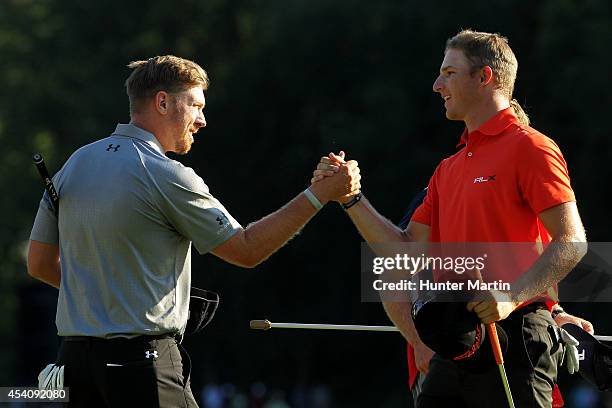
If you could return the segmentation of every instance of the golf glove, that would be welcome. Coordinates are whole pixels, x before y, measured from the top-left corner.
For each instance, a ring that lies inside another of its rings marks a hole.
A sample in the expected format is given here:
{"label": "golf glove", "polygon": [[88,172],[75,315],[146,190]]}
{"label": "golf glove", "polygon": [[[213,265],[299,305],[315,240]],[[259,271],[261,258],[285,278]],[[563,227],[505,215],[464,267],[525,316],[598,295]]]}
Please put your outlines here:
{"label": "golf glove", "polygon": [[579,371],[579,355],[577,347],[579,344],[578,340],[562,328],[559,327],[557,331],[558,335],[558,340],[560,344],[564,346],[564,351],[561,363],[561,365],[565,364],[569,373],[572,374]]}
{"label": "golf glove", "polygon": [[54,364],[49,364],[38,374],[38,388],[42,390],[44,389],[53,390],[63,389],[64,381],[64,370],[65,366],[58,366]]}

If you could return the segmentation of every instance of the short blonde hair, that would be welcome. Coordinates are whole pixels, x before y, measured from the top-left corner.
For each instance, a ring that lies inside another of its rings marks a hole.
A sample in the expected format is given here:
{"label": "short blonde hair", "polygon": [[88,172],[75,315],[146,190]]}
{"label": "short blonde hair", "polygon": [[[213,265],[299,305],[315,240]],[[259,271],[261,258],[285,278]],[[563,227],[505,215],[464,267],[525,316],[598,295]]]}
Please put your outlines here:
{"label": "short blonde hair", "polygon": [[518,69],[518,62],[510,46],[506,37],[496,33],[479,32],[468,29],[461,31],[451,38],[447,40],[446,49],[454,49],[462,51],[472,65],[472,73],[486,66],[490,66],[494,74],[498,88],[507,96],[520,122],[529,125],[529,119],[527,115],[516,100],[512,98]]}
{"label": "short blonde hair", "polygon": [[137,112],[142,102],[152,97],[159,91],[165,91],[169,93],[178,93],[184,91],[193,86],[201,86],[205,91],[208,87],[209,83],[209,79],[206,71],[193,61],[170,55],[152,57],[147,60],[133,61],[126,65],[133,70],[125,83],[126,89],[130,104],[130,113]]}

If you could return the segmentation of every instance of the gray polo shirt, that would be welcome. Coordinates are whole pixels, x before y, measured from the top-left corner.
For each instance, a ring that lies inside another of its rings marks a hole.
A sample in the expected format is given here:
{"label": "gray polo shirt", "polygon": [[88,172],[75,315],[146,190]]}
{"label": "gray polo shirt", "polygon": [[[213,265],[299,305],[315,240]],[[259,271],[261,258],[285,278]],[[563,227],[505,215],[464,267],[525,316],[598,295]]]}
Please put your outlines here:
{"label": "gray polo shirt", "polygon": [[59,217],[55,217],[46,193],[41,201],[30,239],[51,244],[59,243],[62,275],[57,308],[56,323],[59,336],[81,335],[100,337],[110,337],[183,332],[187,320],[191,277],[191,242],[201,254],[207,253],[236,233],[242,227],[210,193],[206,184],[192,169],[166,157],[161,146],[153,134],[132,125],[119,124],[111,136],[83,147],[76,151],[53,178],[60,200]]}

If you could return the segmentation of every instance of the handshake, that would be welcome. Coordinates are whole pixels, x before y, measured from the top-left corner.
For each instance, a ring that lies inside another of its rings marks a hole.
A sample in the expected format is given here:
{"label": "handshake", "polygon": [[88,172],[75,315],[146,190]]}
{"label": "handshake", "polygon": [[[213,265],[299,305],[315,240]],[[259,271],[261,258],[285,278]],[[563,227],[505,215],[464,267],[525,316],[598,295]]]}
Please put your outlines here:
{"label": "handshake", "polygon": [[341,150],[338,155],[331,153],[327,156],[323,156],[314,171],[309,189],[311,193],[315,195],[316,199],[323,205],[330,201],[335,201],[340,203],[346,208],[358,202],[361,197],[360,171],[357,161],[353,160],[345,161],[345,153]]}

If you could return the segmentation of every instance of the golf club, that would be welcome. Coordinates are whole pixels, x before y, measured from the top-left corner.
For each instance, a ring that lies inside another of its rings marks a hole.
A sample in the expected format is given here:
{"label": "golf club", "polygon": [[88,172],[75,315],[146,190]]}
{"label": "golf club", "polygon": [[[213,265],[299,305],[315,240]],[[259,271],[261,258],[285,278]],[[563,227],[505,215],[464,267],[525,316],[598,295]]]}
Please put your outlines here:
{"label": "golf club", "polygon": [[503,356],[497,332],[495,323],[490,323],[486,325],[488,334],[495,358],[497,364],[499,369],[500,375],[504,389],[508,402],[509,408],[515,408],[506,372],[505,370]]}
{"label": "golf club", "polygon": [[287,329],[300,329],[323,330],[368,331],[375,331],[398,332],[399,330],[393,326],[374,326],[352,325],[321,324],[283,323],[274,323],[267,320],[250,320],[250,328],[257,330],[268,330],[272,328]]}
{"label": "golf club", "polygon": [[[382,326],[358,325],[319,324],[289,323],[275,323],[265,319],[263,320],[250,320],[250,328],[254,330],[285,329],[325,330],[356,331],[391,332],[400,332],[395,326]],[[594,336],[598,341],[612,342],[612,335],[596,335]]]}

